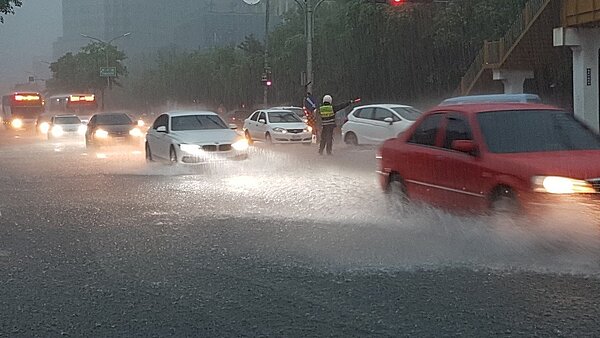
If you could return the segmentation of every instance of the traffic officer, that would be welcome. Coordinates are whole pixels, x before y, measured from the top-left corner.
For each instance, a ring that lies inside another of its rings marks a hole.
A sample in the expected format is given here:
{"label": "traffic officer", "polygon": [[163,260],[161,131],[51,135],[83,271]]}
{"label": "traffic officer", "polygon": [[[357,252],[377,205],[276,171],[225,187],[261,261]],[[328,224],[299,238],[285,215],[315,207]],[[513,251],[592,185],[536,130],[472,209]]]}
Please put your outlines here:
{"label": "traffic officer", "polygon": [[322,155],[325,149],[328,155],[332,155],[333,135],[334,130],[336,126],[336,112],[345,108],[354,102],[353,100],[345,103],[334,106],[332,104],[332,97],[329,95],[325,95],[323,98],[323,103],[318,109],[318,115],[321,121],[321,133],[319,150],[319,154]]}

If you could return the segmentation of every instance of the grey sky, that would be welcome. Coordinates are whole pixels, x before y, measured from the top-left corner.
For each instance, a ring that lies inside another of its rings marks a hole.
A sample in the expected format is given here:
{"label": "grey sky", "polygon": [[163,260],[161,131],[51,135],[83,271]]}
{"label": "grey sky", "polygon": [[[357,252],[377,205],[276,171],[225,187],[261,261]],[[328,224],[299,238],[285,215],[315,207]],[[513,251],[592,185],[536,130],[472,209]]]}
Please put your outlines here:
{"label": "grey sky", "polygon": [[26,82],[28,76],[33,75],[41,78],[49,76],[48,65],[38,61],[52,62],[52,44],[62,33],[62,0],[23,0],[23,6],[15,9],[16,15],[4,15],[5,23],[0,25],[0,86],[12,85],[16,83]]}

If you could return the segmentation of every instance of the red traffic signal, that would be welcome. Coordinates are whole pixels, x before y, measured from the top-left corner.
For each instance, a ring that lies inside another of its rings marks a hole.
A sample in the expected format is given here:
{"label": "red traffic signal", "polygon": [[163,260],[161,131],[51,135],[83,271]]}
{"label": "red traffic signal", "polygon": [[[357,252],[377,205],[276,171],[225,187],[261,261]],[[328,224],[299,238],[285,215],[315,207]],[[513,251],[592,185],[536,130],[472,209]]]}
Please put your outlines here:
{"label": "red traffic signal", "polygon": [[391,6],[400,6],[406,3],[408,1],[406,0],[390,0],[388,1]]}

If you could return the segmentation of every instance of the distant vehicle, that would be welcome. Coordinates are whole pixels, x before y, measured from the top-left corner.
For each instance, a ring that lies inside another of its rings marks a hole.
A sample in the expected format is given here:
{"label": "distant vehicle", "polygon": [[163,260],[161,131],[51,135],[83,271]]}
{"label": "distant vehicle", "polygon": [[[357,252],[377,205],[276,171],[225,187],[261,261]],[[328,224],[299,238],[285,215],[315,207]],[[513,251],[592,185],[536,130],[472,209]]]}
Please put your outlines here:
{"label": "distant vehicle", "polygon": [[423,114],[418,110],[410,106],[395,104],[376,104],[356,107],[348,114],[347,122],[342,125],[342,139],[348,144],[354,145],[365,144],[379,144],[386,140],[397,136],[408,128]]}
{"label": "distant vehicle", "polygon": [[46,109],[47,112],[53,114],[71,114],[76,115],[85,123],[87,123],[92,115],[98,112],[98,106],[95,94],[85,93],[68,93],[70,94],[53,95],[47,98]]}
{"label": "distant vehicle", "polygon": [[488,211],[506,213],[537,213],[578,203],[590,211],[600,211],[600,136],[566,112],[554,107],[538,104],[508,103],[487,103],[437,107],[426,113],[407,131],[399,137],[385,141],[378,153],[381,186],[390,196],[400,201],[411,200],[421,201],[440,207],[457,210],[483,212]]}
{"label": "distant vehicle", "polygon": [[102,113],[93,115],[88,122],[85,137],[86,147],[90,148],[103,145],[120,145],[124,144],[135,145],[139,144],[143,138],[143,132],[139,129],[138,125],[127,113],[117,112],[111,113]]}
{"label": "distant vehicle", "polygon": [[85,124],[83,124],[79,117],[75,115],[56,115],[51,117],[48,126],[47,136],[48,140],[49,140],[67,137],[75,137],[73,136],[81,137],[85,135],[87,128]]}
{"label": "distant vehicle", "polygon": [[253,113],[249,118],[245,120],[243,129],[246,137],[249,141],[256,140],[264,141],[269,144],[276,143],[297,143],[310,144],[312,140],[312,127],[308,126],[297,114],[288,110],[259,110]]}
{"label": "distant vehicle", "polygon": [[44,112],[44,101],[40,93],[34,92],[15,92],[8,95],[4,95],[2,98],[2,113],[1,118],[6,129],[21,130],[29,128],[34,128],[38,117]]}
{"label": "distant vehicle", "polygon": [[252,112],[248,110],[240,109],[238,110],[233,110],[226,113],[225,119],[228,124],[235,124],[240,130],[243,126],[244,120],[249,117]]}
{"label": "distant vehicle", "polygon": [[181,163],[204,163],[225,160],[242,160],[248,158],[248,141],[234,130],[235,125],[227,125],[219,115],[213,112],[203,111],[175,111],[162,114],[156,119],[146,134],[145,150],[147,162],[160,159],[167,160],[172,164]]}
{"label": "distant vehicle", "polygon": [[487,95],[479,95],[463,96],[446,99],[439,104],[442,106],[464,104],[487,103],[542,103],[541,99],[538,95],[534,94],[489,94]]}

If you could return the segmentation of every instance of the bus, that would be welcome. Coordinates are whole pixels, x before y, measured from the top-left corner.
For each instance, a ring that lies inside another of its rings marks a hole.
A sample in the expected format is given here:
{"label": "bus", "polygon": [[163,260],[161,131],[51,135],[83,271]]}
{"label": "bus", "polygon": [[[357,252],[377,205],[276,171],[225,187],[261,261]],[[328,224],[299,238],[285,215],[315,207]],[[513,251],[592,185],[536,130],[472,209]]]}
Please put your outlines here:
{"label": "bus", "polygon": [[77,115],[86,125],[90,117],[98,111],[98,106],[95,94],[83,93],[72,93],[70,94],[54,95],[47,98],[46,113],[54,115],[63,114],[70,114]]}
{"label": "bus", "polygon": [[44,112],[44,101],[40,93],[34,92],[15,92],[2,96],[2,110],[1,119],[6,129],[22,130],[34,126],[39,115]]}

